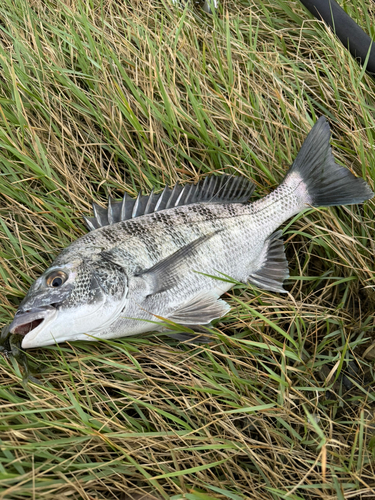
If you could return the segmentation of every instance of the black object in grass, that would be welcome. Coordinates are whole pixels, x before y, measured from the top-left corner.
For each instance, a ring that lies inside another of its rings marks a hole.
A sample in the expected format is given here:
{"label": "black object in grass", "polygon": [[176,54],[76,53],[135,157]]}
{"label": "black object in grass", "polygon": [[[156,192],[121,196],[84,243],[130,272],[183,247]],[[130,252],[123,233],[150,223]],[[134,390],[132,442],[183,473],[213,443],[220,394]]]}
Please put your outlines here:
{"label": "black object in grass", "polygon": [[301,0],[301,2],[316,18],[321,19],[331,27],[345,47],[348,48],[353,57],[363,65],[370,50],[369,57],[366,68],[367,72],[375,76],[375,43],[349,15],[337,4],[335,0]]}
{"label": "black object in grass", "polygon": [[25,352],[21,347],[21,343],[23,338],[23,335],[10,334],[9,325],[6,325],[2,330],[0,334],[0,354],[1,354],[8,359],[12,357],[22,366],[23,370],[23,382],[25,385],[29,381],[39,384],[41,382],[32,375],[33,370]]}

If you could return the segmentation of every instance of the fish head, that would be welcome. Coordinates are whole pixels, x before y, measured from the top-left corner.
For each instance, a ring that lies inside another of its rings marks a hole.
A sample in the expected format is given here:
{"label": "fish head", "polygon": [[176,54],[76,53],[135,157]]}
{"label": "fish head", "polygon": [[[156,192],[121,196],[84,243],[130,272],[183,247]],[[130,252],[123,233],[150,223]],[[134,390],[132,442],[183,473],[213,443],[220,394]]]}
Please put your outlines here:
{"label": "fish head", "polygon": [[80,340],[92,340],[116,320],[124,306],[128,290],[127,277],[122,267],[107,260],[99,255],[90,259],[76,257],[72,260],[71,253],[69,259],[58,259],[34,282],[18,309],[9,329],[12,334],[23,335],[22,348],[28,348],[44,346],[67,341]]}

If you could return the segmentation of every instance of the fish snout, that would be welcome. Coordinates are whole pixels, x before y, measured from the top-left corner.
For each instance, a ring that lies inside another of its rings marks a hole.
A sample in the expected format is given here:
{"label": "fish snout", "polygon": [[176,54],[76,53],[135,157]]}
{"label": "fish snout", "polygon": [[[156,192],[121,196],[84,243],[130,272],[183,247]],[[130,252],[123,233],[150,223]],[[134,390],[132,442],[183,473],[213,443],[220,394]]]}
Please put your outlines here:
{"label": "fish snout", "polygon": [[50,319],[57,313],[57,309],[50,305],[48,306],[36,307],[32,309],[26,310],[21,308],[16,312],[15,317],[13,321],[9,326],[9,330],[11,334],[26,335],[41,325],[47,318]]}

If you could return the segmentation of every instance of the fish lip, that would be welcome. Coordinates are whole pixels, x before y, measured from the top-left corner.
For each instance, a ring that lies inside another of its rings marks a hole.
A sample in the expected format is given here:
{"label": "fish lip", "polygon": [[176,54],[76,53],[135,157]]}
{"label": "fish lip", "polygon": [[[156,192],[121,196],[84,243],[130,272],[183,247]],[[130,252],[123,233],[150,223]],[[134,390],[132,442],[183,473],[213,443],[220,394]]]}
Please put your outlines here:
{"label": "fish lip", "polygon": [[[37,307],[27,311],[18,311],[13,321],[9,326],[9,330],[11,334],[19,334],[24,336],[22,343],[23,344],[26,337],[31,340],[38,334],[41,329],[42,325],[45,326],[46,322],[50,322],[54,318],[57,313],[57,309],[52,306],[46,306],[42,307]],[[29,331],[22,331],[22,327],[26,328],[28,324],[30,327]]]}

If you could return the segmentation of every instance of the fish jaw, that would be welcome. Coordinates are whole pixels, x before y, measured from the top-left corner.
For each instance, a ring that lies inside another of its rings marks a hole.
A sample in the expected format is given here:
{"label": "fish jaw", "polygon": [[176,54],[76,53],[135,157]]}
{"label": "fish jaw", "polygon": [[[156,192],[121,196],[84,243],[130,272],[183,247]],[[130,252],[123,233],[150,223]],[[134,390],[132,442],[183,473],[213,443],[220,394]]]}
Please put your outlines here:
{"label": "fish jaw", "polygon": [[10,334],[23,335],[22,347],[31,347],[32,345],[25,346],[25,339],[27,344],[31,344],[41,331],[47,327],[56,317],[58,312],[56,308],[52,306],[46,306],[42,307],[37,307],[31,310],[18,313],[9,327]]}
{"label": "fish jaw", "polygon": [[[91,304],[84,304],[75,308],[59,308],[55,309],[55,313],[48,316],[38,325],[26,334],[22,341],[22,348],[26,349],[52,345],[58,343],[81,340],[91,341],[105,338],[105,333],[116,320],[124,306],[125,296],[122,301],[104,300]],[[14,328],[15,333],[21,333],[22,326],[17,331],[17,324],[22,325],[28,322],[38,321],[42,317],[43,311],[30,311],[27,318],[24,313]],[[18,319],[16,315],[14,322]]]}

